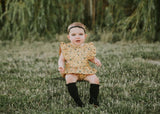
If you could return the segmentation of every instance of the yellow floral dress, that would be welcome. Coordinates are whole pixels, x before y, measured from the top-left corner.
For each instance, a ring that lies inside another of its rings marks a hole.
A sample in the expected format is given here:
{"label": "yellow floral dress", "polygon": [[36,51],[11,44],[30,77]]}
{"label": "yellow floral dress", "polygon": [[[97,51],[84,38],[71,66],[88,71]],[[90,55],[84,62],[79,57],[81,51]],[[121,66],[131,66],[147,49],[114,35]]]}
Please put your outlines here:
{"label": "yellow floral dress", "polygon": [[89,62],[89,60],[93,59],[96,55],[96,49],[92,42],[90,43],[84,43],[84,45],[82,46],[77,46],[79,47],[72,45],[74,44],[68,43],[61,42],[60,47],[61,52],[65,60],[65,74],[63,76],[64,78],[66,73],[67,74],[84,74],[86,75],[91,74],[95,74],[97,72],[96,69],[90,67]]}

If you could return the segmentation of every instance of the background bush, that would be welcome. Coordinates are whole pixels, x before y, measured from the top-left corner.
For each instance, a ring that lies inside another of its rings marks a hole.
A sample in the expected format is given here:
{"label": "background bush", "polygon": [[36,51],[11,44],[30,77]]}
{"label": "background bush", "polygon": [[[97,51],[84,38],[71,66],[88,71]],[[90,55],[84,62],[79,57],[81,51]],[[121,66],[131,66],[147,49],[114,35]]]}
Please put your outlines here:
{"label": "background bush", "polygon": [[94,38],[90,39],[96,41],[101,39],[100,34],[96,34],[100,31],[101,32],[108,31],[112,32],[113,36],[113,42],[118,41],[123,39],[128,40],[142,40],[151,42],[160,41],[160,19],[157,17],[160,17],[160,0],[120,0],[122,1],[112,0],[78,0],[0,0],[0,40],[24,40],[28,39],[33,40],[48,40],[52,39],[53,41],[57,41],[55,35],[58,34],[66,33],[67,26],[71,23],[75,21],[79,21],[83,23],[87,26],[89,31],[91,31],[93,37]]}

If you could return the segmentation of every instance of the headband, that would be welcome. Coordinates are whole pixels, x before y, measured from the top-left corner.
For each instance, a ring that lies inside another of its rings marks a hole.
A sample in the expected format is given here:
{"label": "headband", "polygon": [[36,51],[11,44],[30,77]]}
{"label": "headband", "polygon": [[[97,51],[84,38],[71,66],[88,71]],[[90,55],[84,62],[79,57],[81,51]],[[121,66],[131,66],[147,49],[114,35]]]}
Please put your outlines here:
{"label": "headband", "polygon": [[86,31],[83,27],[79,26],[73,26],[69,28],[68,32],[70,32],[71,29],[74,28],[78,27],[79,28],[83,29],[86,34]]}

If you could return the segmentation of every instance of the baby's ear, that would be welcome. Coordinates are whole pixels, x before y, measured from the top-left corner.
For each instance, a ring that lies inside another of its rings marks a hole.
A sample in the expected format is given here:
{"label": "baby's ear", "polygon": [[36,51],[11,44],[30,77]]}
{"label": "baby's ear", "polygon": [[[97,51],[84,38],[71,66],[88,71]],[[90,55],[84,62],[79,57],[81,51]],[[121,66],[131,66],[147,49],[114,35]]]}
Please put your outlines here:
{"label": "baby's ear", "polygon": [[85,39],[87,36],[87,34],[85,34]]}
{"label": "baby's ear", "polygon": [[70,41],[70,36],[68,35],[67,36],[67,37]]}

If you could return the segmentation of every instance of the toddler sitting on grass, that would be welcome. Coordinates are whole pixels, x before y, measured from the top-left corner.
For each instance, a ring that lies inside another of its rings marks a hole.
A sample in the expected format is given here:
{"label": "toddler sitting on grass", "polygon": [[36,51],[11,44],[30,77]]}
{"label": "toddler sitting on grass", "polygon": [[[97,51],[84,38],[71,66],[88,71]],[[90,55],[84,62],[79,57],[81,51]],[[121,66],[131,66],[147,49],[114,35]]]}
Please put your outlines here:
{"label": "toddler sitting on grass", "polygon": [[90,84],[90,97],[89,102],[90,104],[94,104],[95,106],[99,106],[98,100],[97,99],[99,92],[99,79],[96,75],[96,69],[90,67],[89,62],[90,61],[98,66],[101,66],[101,62],[95,57],[96,55],[96,49],[92,42],[90,43],[84,43],[87,36],[86,32],[86,28],[85,25],[79,22],[75,22],[68,26],[68,38],[70,41],[70,43],[65,43],[61,42],[60,47],[60,55],[58,63],[59,68],[58,69],[61,74],[65,79],[66,81],[66,85],[68,89],[68,91],[70,95],[74,100],[78,106],[83,107],[84,105],[80,98],[79,99],[78,90],[76,84],[77,81],[80,80],[84,80],[89,82]]}

